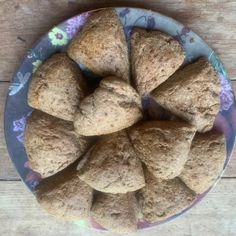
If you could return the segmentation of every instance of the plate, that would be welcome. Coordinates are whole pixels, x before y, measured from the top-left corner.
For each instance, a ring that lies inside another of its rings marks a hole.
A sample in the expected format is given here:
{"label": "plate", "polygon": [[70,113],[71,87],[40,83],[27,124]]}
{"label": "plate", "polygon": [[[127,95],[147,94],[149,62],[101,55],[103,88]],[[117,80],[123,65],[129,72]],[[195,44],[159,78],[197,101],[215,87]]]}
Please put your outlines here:
{"label": "plate", "polygon": [[[6,143],[11,159],[15,166],[22,180],[32,192],[41,180],[40,175],[29,168],[27,155],[24,146],[24,133],[27,117],[31,114],[32,110],[27,103],[27,96],[28,86],[33,74],[42,63],[54,53],[64,51],[71,40],[82,28],[92,11],[89,11],[73,17],[65,21],[53,28],[36,43],[33,48],[28,51],[21,64],[14,76],[10,85],[5,107],[4,122]],[[174,37],[184,47],[186,54],[186,58],[185,63],[189,63],[200,57],[206,57],[218,73],[219,79],[221,83],[222,89],[220,96],[221,100],[221,108],[219,113],[216,118],[215,124],[215,128],[221,130],[225,135],[227,143],[227,155],[225,158],[225,164],[221,174],[222,174],[231,156],[234,144],[236,132],[236,125],[234,121],[236,118],[236,106],[235,99],[231,83],[228,75],[221,61],[214,51],[196,34],[188,28],[173,19],[153,11],[136,8],[115,8],[122,22],[128,41],[130,37],[132,29],[135,26],[150,29],[154,29],[162,31]],[[197,200],[189,207],[169,218],[154,224],[149,224],[146,222],[139,222],[139,229],[148,228],[175,218],[194,206],[208,193],[213,186],[207,191],[198,196]],[[97,228],[101,228],[97,224],[83,221],[78,221],[79,225],[87,225]]]}

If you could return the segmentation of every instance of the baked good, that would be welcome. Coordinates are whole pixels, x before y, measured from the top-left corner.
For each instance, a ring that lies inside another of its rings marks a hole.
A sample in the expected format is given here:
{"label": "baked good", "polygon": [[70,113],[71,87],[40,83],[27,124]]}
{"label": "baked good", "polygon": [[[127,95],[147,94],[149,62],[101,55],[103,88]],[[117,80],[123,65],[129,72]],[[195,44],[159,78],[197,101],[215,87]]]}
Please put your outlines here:
{"label": "baked good", "polygon": [[152,92],[153,98],[164,108],[170,111],[176,115],[184,119],[189,122],[196,127],[199,132],[204,132],[208,131],[212,129],[216,114],[219,112],[220,106],[220,95],[221,85],[216,73],[210,63],[204,59],[199,59],[198,61],[192,64],[188,65],[183,69],[177,72],[169,79]]}
{"label": "baked good", "polygon": [[171,180],[163,180],[155,178],[150,172],[146,171],[145,173],[146,181],[146,186],[137,192],[137,197],[144,219],[149,222],[152,223],[162,220],[179,213],[187,207],[191,205],[196,198],[196,194],[187,187],[179,178],[175,178]]}
{"label": "baked good", "polygon": [[127,131],[121,131],[103,137],[97,142],[85,156],[78,166],[79,175],[80,179],[84,181],[88,184],[93,188],[97,190],[102,192],[113,193],[125,193],[137,190],[145,186],[145,181],[143,173],[142,165],[139,159],[138,159],[126,132]]}
{"label": "baked good", "polygon": [[69,46],[68,51],[68,55],[75,61],[80,64],[82,64],[95,73],[103,77],[107,76],[114,75],[123,79],[129,82],[129,67],[128,50],[125,36],[124,32],[123,27],[117,14],[114,9],[110,8],[93,12],[89,17],[81,32],[74,38]]}
{"label": "baked good", "polygon": [[125,233],[132,232],[137,230],[137,222],[136,209],[137,209],[135,197],[133,193],[123,194],[118,194],[100,193],[95,200],[92,207],[91,212],[92,217],[101,225],[105,228],[113,232],[121,233]]}
{"label": "baked good", "polygon": [[73,164],[67,168],[59,173],[53,176],[43,180],[41,182],[37,188],[35,193],[38,203],[47,211],[51,214],[59,218],[67,220],[72,220],[89,219],[93,196],[93,192],[92,188],[85,183],[79,179],[76,169],[76,165]]}
{"label": "baked good", "polygon": [[184,51],[178,41],[174,39],[170,36],[163,33],[159,31],[151,31],[139,28],[135,28],[132,33],[131,40],[131,50],[132,72],[133,77],[137,91],[142,95],[150,92],[157,87],[171,76],[182,64],[184,60],[185,56]]}
{"label": "baked good", "polygon": [[214,183],[222,171],[225,162],[226,152],[225,139],[223,134],[219,134],[212,132],[214,131],[210,131],[203,134],[197,133],[194,138],[192,143],[191,148],[188,159],[180,176],[184,183],[191,189],[197,193],[202,193],[209,189]]}
{"label": "baked good", "polygon": [[129,131],[129,134],[136,152],[141,161],[144,162],[148,169],[155,177],[163,179],[172,179],[180,174],[188,157],[189,152],[191,143],[195,133],[195,128],[192,126],[184,122],[174,121],[149,121],[137,126],[132,127]]}
{"label": "baked good", "polygon": [[85,81],[77,65],[71,60],[67,57],[65,53],[59,53],[55,54],[44,62],[39,68],[33,76],[32,80],[29,87],[28,94],[28,102],[30,106],[37,109],[62,119],[70,121],[73,121],[75,112],[81,99],[85,96],[87,89]]}
{"label": "baked good", "polygon": [[45,113],[38,111],[34,111],[27,121],[27,124],[25,132],[25,146],[30,166],[33,170],[39,173],[43,178],[48,177],[58,172],[66,167],[72,163],[79,158],[86,150],[89,147],[90,141],[88,138],[77,135],[74,131],[73,123],[56,118],[49,115]]}
{"label": "baked good", "polygon": [[138,121],[142,118],[141,105],[141,99],[134,89],[130,85],[123,81],[113,76],[111,76],[103,79],[100,83],[99,87],[90,95],[83,99],[79,106],[79,108],[75,117],[74,124],[77,133],[83,135],[88,136],[108,134],[114,132],[124,129],[132,125]]}

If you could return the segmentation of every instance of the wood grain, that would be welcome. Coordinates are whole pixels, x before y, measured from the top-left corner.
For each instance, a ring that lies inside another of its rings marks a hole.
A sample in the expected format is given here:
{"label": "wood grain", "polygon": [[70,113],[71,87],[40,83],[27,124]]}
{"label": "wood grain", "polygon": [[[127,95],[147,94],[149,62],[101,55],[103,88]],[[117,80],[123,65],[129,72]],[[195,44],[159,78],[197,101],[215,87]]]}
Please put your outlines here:
{"label": "wood grain", "polygon": [[14,0],[10,1],[6,0],[0,0],[0,41],[3,46],[0,51],[0,58],[1,62],[0,67],[0,81],[10,81],[14,72],[19,64],[20,60],[24,56],[26,52],[40,36],[47,32],[52,26],[57,24],[69,17],[84,11],[96,8],[110,6],[128,6],[148,8],[170,16],[178,20],[187,25],[206,40],[219,54],[226,66],[232,79],[236,79],[236,48],[234,45],[236,41],[236,1],[232,0],[212,0],[208,1],[192,0],[165,0],[153,1],[147,0],[143,1],[139,0],[120,1],[100,0],[62,0],[58,1],[38,0]]}
{"label": "wood grain", "polygon": [[[15,236],[26,236],[30,235],[39,236],[43,235],[52,236],[62,236],[66,235],[71,236],[102,236],[103,234],[97,231],[86,229],[71,223],[58,220],[47,214],[37,203],[31,193],[27,191],[23,183],[14,181],[7,181],[5,182],[0,182],[0,220],[2,227],[0,227],[0,235]],[[236,228],[236,213],[235,209],[236,201],[236,179],[222,179],[218,184],[208,195],[204,200],[191,210],[181,217],[167,224],[161,225],[154,229],[145,231],[145,235],[152,236],[160,235],[191,236],[197,236],[201,235],[212,236],[235,236]],[[139,236],[144,235],[144,232],[140,232],[136,234],[129,234],[129,236]],[[116,234],[107,233],[106,236],[115,236]]]}

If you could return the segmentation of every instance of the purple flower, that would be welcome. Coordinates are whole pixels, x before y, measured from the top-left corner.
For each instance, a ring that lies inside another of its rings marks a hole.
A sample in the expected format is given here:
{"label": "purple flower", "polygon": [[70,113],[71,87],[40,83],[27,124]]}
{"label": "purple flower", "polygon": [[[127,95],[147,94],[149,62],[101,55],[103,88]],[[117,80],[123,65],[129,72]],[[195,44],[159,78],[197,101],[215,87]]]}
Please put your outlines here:
{"label": "purple flower", "polygon": [[221,111],[225,110],[229,110],[229,109],[232,105],[234,101],[234,96],[232,88],[229,81],[225,78],[223,74],[219,73],[219,75],[221,86],[220,101],[221,99]]}
{"label": "purple flower", "polygon": [[155,21],[154,17],[150,16],[149,16],[147,20],[147,28],[152,29],[155,27]]}
{"label": "purple flower", "polygon": [[23,131],[25,130],[26,120],[26,119],[27,118],[23,117],[17,120],[13,121],[13,130],[14,132]]}
{"label": "purple flower", "polygon": [[130,11],[130,9],[128,8],[126,8],[120,12],[119,15],[121,17],[125,17]]}
{"label": "purple flower", "polygon": [[82,14],[78,16],[72,18],[67,21],[67,24],[66,31],[70,39],[71,39],[75,36],[77,32],[81,30],[82,26],[84,25],[87,20],[88,16],[89,18],[90,13],[86,13]]}
{"label": "purple flower", "polygon": [[21,133],[17,136],[17,140],[22,143],[24,143],[24,133],[23,132]]}

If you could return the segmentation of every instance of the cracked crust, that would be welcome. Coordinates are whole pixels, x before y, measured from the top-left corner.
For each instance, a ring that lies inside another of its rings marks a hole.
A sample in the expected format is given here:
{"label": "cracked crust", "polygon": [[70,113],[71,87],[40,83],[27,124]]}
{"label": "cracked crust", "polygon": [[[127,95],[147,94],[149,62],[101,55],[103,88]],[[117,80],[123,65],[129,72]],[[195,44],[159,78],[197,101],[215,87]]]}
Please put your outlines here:
{"label": "cracked crust", "polygon": [[25,146],[30,165],[33,170],[41,174],[43,178],[51,176],[65,168],[79,158],[86,151],[90,144],[90,140],[88,138],[77,135],[74,131],[73,123],[58,119],[47,114],[39,111],[34,111],[27,121],[27,124],[25,132]]}
{"label": "cracked crust", "polygon": [[150,172],[158,178],[165,179],[172,179],[180,174],[188,157],[189,152],[191,143],[195,133],[195,128],[192,126],[184,122],[174,121],[150,121],[134,127],[128,130],[128,131],[136,152],[141,161],[145,163]]}
{"label": "cracked crust", "polygon": [[37,188],[35,193],[38,203],[49,213],[59,218],[67,220],[82,220],[80,219],[88,220],[90,215],[90,210],[92,203],[93,194],[93,190],[85,183],[79,179],[76,169],[76,165],[74,164],[71,166],[66,168],[66,169],[55,175],[42,181]]}
{"label": "cracked crust", "polygon": [[119,77],[129,82],[129,68],[128,49],[123,27],[121,23],[119,18],[114,9],[106,9],[92,13],[82,30],[72,41],[68,49],[68,55],[75,61],[79,64],[83,64],[96,74],[104,77],[112,75]]}
{"label": "cracked crust", "polygon": [[54,55],[45,61],[43,65],[41,65],[34,75],[30,84],[28,94],[28,102],[30,106],[37,109],[62,119],[70,121],[73,121],[75,112],[81,99],[85,96],[87,89],[84,79],[77,65],[67,57],[65,53],[59,53]]}
{"label": "cracked crust", "polygon": [[123,194],[111,194],[99,193],[93,204],[91,213],[93,218],[101,225],[105,228],[113,232],[124,233],[133,232],[137,230],[137,214],[136,216],[137,205],[135,197],[133,193]]}
{"label": "cracked crust", "polygon": [[142,119],[141,104],[141,98],[131,86],[125,82],[113,76],[104,78],[101,82],[99,86],[94,92],[94,93],[88,96],[81,102],[74,121],[74,125],[77,133],[83,135],[87,136],[100,135],[112,133],[126,128],[132,125],[141,119]]}
{"label": "cracked crust", "polygon": [[220,95],[221,85],[216,73],[210,63],[204,59],[199,59],[198,61],[185,67],[177,72],[169,79],[152,92],[152,96],[156,101],[159,104],[166,109],[189,122],[197,128],[198,132],[204,132],[208,131],[212,129],[216,114],[219,112],[220,106]]}
{"label": "cracked crust", "polygon": [[137,91],[142,95],[150,92],[157,87],[171,76],[182,64],[184,60],[185,56],[184,51],[180,44],[170,36],[163,33],[159,31],[148,31],[144,29],[136,28],[133,31],[131,38],[131,50],[132,72],[134,79]]}
{"label": "cracked crust", "polygon": [[191,205],[196,198],[196,194],[187,187],[179,178],[175,178],[171,180],[163,180],[155,178],[150,172],[146,171],[145,173],[146,181],[146,186],[138,191],[137,196],[138,200],[144,219],[150,223],[154,223],[158,221],[163,220],[178,213],[179,213],[187,207]]}
{"label": "cracked crust", "polygon": [[197,193],[202,193],[209,189],[214,183],[222,171],[225,161],[226,153],[225,138],[223,134],[218,134],[211,131],[203,134],[199,133],[198,132],[195,136],[193,140],[190,152],[189,157],[180,176],[183,181],[188,187]]}
{"label": "cracked crust", "polygon": [[125,193],[137,190],[145,186],[145,181],[142,168],[142,165],[140,161],[137,157],[135,152],[130,142],[126,131],[122,131],[115,133],[102,137],[83,158],[79,165],[78,164],[79,177],[93,188],[97,190],[102,192],[113,193]]}

